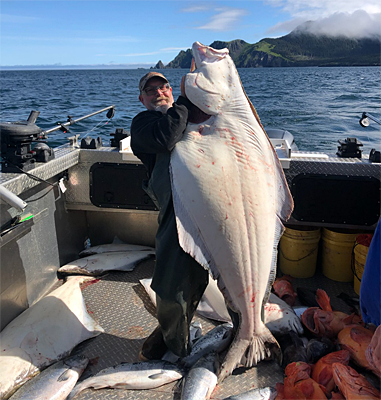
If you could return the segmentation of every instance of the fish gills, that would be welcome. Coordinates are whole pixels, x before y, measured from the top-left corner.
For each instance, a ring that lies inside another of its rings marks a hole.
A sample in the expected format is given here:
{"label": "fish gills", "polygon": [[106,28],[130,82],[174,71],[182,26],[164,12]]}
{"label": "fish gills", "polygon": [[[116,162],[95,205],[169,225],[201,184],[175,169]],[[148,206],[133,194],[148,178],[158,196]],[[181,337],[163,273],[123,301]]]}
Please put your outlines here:
{"label": "fish gills", "polygon": [[289,218],[293,208],[293,203],[281,165],[252,105],[245,94],[237,71],[227,49],[216,50],[196,42],[192,46],[196,70],[187,74],[185,81],[185,92],[190,101],[211,117],[201,124],[189,123],[181,141],[176,146],[172,153],[170,166],[174,204],[180,244],[184,250],[192,256],[217,279],[218,285],[230,308],[240,315],[240,324],[233,342],[226,356],[219,374],[220,381],[240,364],[251,367],[270,355],[272,347],[280,349],[277,342],[262,320],[263,306],[267,301],[276,271],[277,244],[284,229],[281,221]]}

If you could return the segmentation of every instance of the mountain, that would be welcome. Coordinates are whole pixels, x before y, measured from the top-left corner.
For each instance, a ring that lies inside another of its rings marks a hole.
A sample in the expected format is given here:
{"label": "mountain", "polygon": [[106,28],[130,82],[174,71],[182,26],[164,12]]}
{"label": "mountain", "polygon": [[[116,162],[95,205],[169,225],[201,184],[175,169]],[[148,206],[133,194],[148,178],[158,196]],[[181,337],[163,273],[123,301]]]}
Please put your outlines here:
{"label": "mountain", "polygon": [[[231,56],[237,68],[264,67],[319,66],[381,66],[381,37],[365,38],[351,38],[340,36],[317,35],[304,29],[297,28],[287,35],[276,39],[266,38],[254,44],[250,44],[242,40],[234,40],[229,42],[215,41],[210,46],[217,49],[228,48]],[[176,58],[164,67],[166,68],[190,68],[193,53],[189,49],[180,52]]]}

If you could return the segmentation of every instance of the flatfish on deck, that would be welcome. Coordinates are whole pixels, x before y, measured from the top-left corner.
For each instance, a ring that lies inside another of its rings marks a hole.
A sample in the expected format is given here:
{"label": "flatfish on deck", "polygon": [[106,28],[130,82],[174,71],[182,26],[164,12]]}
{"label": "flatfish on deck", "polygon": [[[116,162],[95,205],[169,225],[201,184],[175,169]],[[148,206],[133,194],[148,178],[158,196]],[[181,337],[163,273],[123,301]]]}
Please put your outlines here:
{"label": "flatfish on deck", "polygon": [[62,359],[68,355],[76,345],[103,332],[102,328],[87,312],[80,286],[83,281],[93,279],[84,277],[71,277],[67,282],[37,302],[9,323],[0,334],[1,349],[0,354],[0,399],[7,399],[15,390],[42,370],[57,361]]}
{"label": "flatfish on deck", "polygon": [[76,274],[94,276],[98,276],[111,271],[121,271],[126,272],[133,271],[136,266],[141,262],[154,257],[155,256],[155,252],[151,250],[131,250],[133,251],[112,252],[98,253],[86,257],[80,258],[62,266],[58,270],[59,273],[64,274]]}
{"label": "flatfish on deck", "polygon": [[174,205],[180,246],[212,274],[231,309],[238,313],[240,322],[236,335],[226,355],[219,373],[220,381],[239,365],[250,367],[271,355],[271,348],[279,352],[279,345],[262,320],[263,306],[267,301],[276,272],[276,259],[278,242],[284,229],[282,222],[290,217],[293,207],[293,201],[279,160],[261,124],[254,108],[245,93],[237,71],[227,49],[217,50],[195,41],[192,47],[196,69],[185,76],[185,94],[191,102],[210,117],[201,123],[189,122],[183,137],[172,152],[170,164]]}

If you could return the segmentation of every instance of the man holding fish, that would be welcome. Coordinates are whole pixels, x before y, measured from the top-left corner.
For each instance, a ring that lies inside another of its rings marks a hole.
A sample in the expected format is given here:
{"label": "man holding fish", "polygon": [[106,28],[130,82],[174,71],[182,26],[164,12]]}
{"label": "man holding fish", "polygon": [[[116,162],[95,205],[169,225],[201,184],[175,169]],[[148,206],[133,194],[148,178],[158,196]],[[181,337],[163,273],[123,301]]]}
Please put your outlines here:
{"label": "man holding fish", "polygon": [[159,225],[156,237],[156,263],[151,287],[156,293],[158,326],[145,342],[139,355],[142,360],[161,358],[168,348],[178,356],[183,357],[189,353],[189,326],[198,304],[208,283],[208,272],[180,247],[173,205],[169,166],[171,152],[181,138],[186,127],[192,104],[185,96],[182,87],[182,93],[175,102],[169,82],[163,75],[157,72],[149,72],[141,78],[139,85],[140,94],[138,99],[148,109],[138,114],[133,120],[131,127],[131,146],[134,153],[145,165],[148,175],[148,180],[143,182],[144,188],[160,210],[158,219]]}

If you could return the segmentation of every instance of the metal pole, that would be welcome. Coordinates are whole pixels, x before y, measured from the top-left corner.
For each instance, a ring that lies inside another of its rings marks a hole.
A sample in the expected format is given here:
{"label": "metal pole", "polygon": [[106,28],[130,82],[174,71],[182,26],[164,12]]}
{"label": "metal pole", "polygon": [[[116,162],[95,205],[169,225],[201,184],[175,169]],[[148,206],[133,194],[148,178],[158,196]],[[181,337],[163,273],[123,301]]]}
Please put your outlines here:
{"label": "metal pole", "polygon": [[54,128],[52,128],[42,132],[41,135],[45,135],[60,129],[63,127],[69,126],[82,120],[110,109],[115,108],[115,105],[112,105],[100,110],[74,120],[69,121],[58,126]]}

